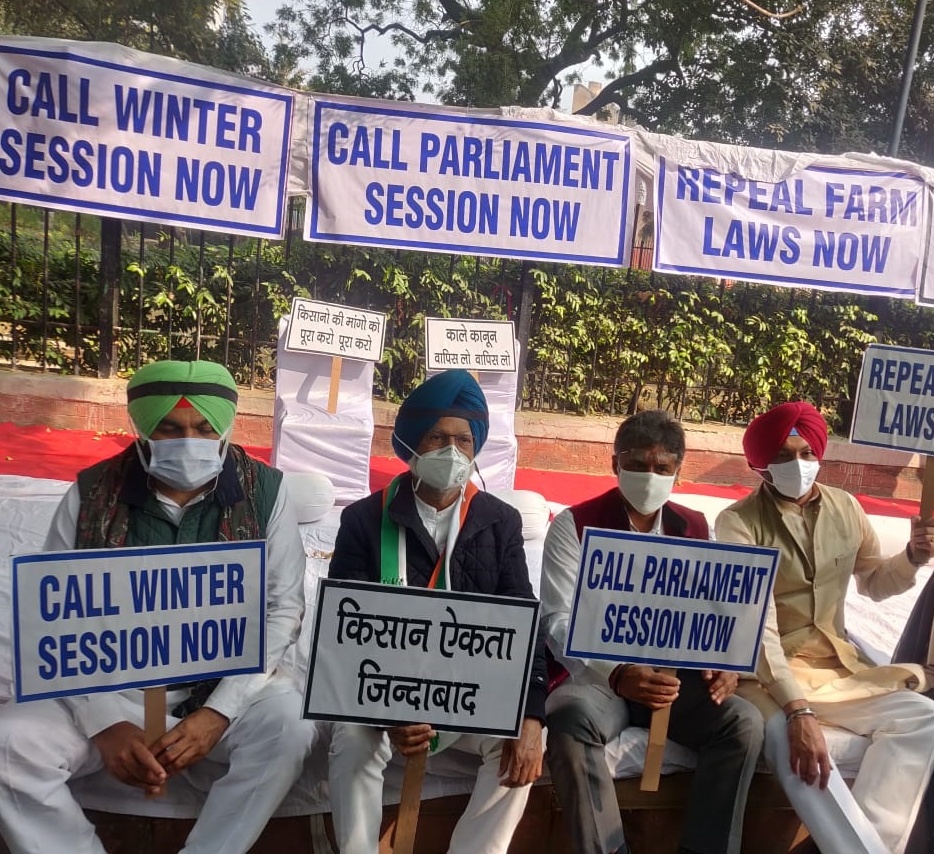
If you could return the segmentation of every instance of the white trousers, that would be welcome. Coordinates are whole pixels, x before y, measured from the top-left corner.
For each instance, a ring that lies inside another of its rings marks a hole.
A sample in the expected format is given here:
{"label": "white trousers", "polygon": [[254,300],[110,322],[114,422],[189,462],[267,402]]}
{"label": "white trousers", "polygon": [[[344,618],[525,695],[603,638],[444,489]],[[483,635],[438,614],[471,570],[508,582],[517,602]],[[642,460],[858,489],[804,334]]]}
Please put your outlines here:
{"label": "white trousers", "polygon": [[805,784],[791,769],[785,715],[777,712],[766,724],[765,757],[792,805],[823,854],[903,854],[934,768],[934,701],[907,689],[889,694],[841,702],[808,702],[821,722],[871,738],[852,789],[848,788],[835,766],[826,790]]}
{"label": "white trousers", "polygon": [[[260,699],[235,720],[209,755],[183,773],[193,786],[207,793],[205,802],[183,850],[186,854],[242,854],[249,849],[303,769],[304,761],[316,739],[315,723],[301,719],[302,699],[297,693],[291,692]],[[104,854],[105,850],[66,783],[70,780],[102,769],[102,759],[94,744],[77,730],[66,707],[55,699],[0,707],[0,832],[13,854]],[[113,694],[114,702],[120,704],[126,720],[141,726],[144,706],[127,695],[140,692]],[[167,728],[179,722],[169,716]]]}
{"label": "white trousers", "polygon": [[[334,724],[329,759],[329,782],[332,813],[340,854],[375,854],[378,850],[382,808],[383,772],[393,753],[387,733],[380,729],[361,725]],[[508,788],[499,784],[499,768],[503,739],[493,737],[462,735],[448,749],[480,755],[482,762],[467,808],[457,823],[448,849],[451,854],[505,854],[525,808],[531,787]]]}

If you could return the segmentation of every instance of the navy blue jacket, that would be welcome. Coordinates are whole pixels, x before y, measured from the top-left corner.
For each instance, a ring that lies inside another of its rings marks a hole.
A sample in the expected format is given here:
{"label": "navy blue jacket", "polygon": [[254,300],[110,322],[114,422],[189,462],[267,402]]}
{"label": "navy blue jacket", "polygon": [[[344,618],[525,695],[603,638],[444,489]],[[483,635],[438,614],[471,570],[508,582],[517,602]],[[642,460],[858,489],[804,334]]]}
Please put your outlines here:
{"label": "navy blue jacket", "polygon": [[[478,492],[471,501],[467,516],[450,556],[449,588],[458,591],[534,599],[523,546],[521,517],[517,510],[489,493]],[[383,493],[379,491],[346,507],[343,511],[329,570],[329,578],[373,582],[380,582],[380,535]],[[410,475],[406,475],[389,507],[390,519],[406,529],[407,584],[411,586],[426,587],[439,557],[437,546],[422,523],[417,511]],[[544,707],[547,688],[544,635],[539,625],[524,716],[545,720]]]}

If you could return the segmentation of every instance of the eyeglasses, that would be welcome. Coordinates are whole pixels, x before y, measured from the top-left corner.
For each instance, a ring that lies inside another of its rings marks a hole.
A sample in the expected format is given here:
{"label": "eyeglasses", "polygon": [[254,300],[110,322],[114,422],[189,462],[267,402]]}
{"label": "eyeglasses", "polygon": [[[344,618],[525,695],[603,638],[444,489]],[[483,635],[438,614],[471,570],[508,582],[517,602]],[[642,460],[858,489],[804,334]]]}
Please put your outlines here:
{"label": "eyeglasses", "polygon": [[451,444],[455,444],[459,450],[472,451],[474,444],[472,433],[449,433],[433,430],[426,434],[423,440],[424,445],[430,449],[435,449],[445,447]]}

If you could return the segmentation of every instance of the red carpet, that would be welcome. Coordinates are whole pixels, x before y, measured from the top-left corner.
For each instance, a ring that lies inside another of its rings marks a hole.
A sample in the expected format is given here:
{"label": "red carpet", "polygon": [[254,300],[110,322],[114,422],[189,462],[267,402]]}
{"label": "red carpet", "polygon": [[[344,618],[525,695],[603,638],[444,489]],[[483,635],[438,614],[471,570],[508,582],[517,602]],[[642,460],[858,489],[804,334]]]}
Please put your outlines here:
{"label": "red carpet", "polygon": [[[64,480],[74,480],[78,471],[125,448],[132,440],[127,434],[58,430],[40,426],[18,427],[9,422],[0,422],[0,474]],[[515,488],[536,491],[550,501],[571,504],[600,493],[613,486],[615,479],[611,474],[600,475],[527,469],[519,468],[516,473]],[[861,495],[856,495],[868,514],[906,518],[918,513],[918,503],[909,501]],[[692,483],[677,485],[674,491],[736,500],[747,494],[748,488],[737,485],[730,486]],[[396,458],[373,457],[370,468],[370,484],[374,490],[384,487],[394,475],[404,470],[406,466]],[[259,459],[269,462],[271,449],[267,447],[246,447],[249,453]]]}

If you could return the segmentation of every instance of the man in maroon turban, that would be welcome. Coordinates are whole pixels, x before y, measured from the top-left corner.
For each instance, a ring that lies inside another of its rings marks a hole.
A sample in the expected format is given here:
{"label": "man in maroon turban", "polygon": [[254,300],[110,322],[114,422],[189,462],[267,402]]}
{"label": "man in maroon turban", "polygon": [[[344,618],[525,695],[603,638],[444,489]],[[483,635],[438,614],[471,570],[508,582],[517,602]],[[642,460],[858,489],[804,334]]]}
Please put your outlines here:
{"label": "man in maroon turban", "polygon": [[[778,548],[780,558],[756,673],[768,696],[759,701],[767,720],[765,757],[821,852],[904,853],[934,767],[934,701],[916,692],[925,689],[924,668],[910,664],[874,666],[849,639],[844,624],[844,600],[852,576],[859,592],[877,601],[913,587],[918,567],[931,559],[934,525],[914,517],[906,550],[886,559],[881,554],[878,538],[861,506],[846,491],[816,483],[827,447],[828,427],[820,412],[807,402],[784,403],[752,420],[744,434],[743,447],[748,463],[764,479],[750,495],[724,510],[716,520],[717,540]],[[850,792],[829,756],[821,724],[833,725],[870,738],[870,743]]]}

